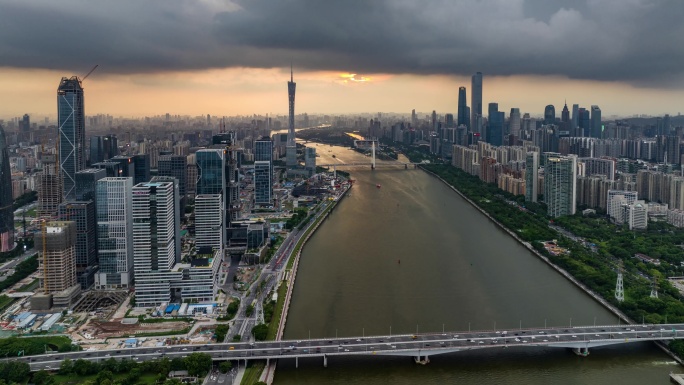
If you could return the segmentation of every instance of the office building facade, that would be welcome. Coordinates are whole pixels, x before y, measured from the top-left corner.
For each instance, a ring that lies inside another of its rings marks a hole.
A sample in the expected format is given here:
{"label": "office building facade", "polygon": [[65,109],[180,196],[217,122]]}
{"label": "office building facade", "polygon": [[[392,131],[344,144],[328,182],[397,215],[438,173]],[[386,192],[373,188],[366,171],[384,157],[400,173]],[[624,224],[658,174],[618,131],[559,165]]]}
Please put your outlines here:
{"label": "office building facade", "polygon": [[471,83],[471,121],[470,130],[474,132],[480,132],[481,128],[476,125],[478,116],[481,117],[483,116],[483,74],[480,72],[478,72],[472,76]]}
{"label": "office building facade", "polygon": [[85,168],[85,130],[84,107],[84,94],[81,81],[74,75],[70,78],[62,77],[57,91],[58,117],[58,123],[59,171],[61,175],[63,186],[63,198],[68,199],[75,199],[75,173]]}
{"label": "office building facade", "polygon": [[0,124],[0,216],[0,252],[6,252],[14,249],[14,217],[13,202],[11,169],[9,161],[9,153],[4,130]]}
{"label": "office building facade", "polygon": [[58,217],[60,221],[73,221],[75,225],[76,240],[75,249],[75,259],[76,277],[78,282],[83,290],[89,289],[94,283],[94,276],[97,265],[97,233],[96,210],[94,201],[90,200],[88,201],[73,201],[62,203],[59,207]]}
{"label": "office building facade", "polygon": [[223,218],[224,213],[223,198],[223,194],[200,194],[195,196],[195,240],[197,248],[205,247],[209,247],[215,250],[221,250],[223,246],[224,221]]}
{"label": "office building facade", "polygon": [[99,262],[99,271],[96,275],[95,284],[98,289],[132,288],[134,275],[133,268],[132,193],[132,178],[107,177],[99,180],[96,187],[96,201],[98,250]]}
{"label": "office building facade", "polygon": [[254,164],[254,201],[255,205],[264,206],[268,206],[273,204],[272,199],[272,185],[271,162],[265,161],[256,161]]}

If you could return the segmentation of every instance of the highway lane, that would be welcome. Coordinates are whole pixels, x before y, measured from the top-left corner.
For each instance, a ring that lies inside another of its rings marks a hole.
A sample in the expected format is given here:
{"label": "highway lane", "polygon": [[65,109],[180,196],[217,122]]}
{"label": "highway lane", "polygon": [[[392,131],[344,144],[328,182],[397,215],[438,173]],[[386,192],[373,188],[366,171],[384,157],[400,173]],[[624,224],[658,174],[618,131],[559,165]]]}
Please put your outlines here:
{"label": "highway lane", "polygon": [[56,369],[64,359],[84,359],[98,361],[111,358],[121,359],[125,358],[141,361],[170,357],[183,357],[195,352],[209,353],[214,360],[259,359],[271,359],[291,357],[354,355],[381,355],[385,354],[413,356],[424,356],[473,349],[524,346],[581,347],[592,347],[610,344],[661,340],[680,339],[684,338],[684,324],[668,324],[666,325],[621,325],[533,329],[439,333],[422,334],[300,340],[228,343],[200,345],[174,345],[162,347],[149,347],[46,354],[42,355],[16,358],[21,361],[29,362],[33,370],[48,369]]}

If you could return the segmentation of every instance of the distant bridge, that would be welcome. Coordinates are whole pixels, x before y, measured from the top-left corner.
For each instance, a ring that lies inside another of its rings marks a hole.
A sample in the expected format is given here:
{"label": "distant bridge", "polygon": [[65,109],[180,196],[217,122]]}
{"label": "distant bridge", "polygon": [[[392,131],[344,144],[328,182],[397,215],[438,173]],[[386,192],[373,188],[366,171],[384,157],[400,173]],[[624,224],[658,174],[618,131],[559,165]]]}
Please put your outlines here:
{"label": "distant bridge", "polygon": [[58,369],[64,359],[99,361],[111,358],[145,361],[167,357],[171,358],[184,357],[194,352],[207,353],[215,360],[264,360],[294,358],[298,364],[299,357],[320,357],[326,367],[328,357],[356,355],[388,355],[413,357],[416,362],[427,363],[431,355],[450,353],[479,349],[490,349],[514,347],[547,347],[572,349],[579,356],[589,355],[589,348],[645,341],[661,341],[684,339],[684,324],[617,325],[558,328],[521,329],[433,333],[294,340],[206,344],[202,345],[176,345],[161,347],[126,348],[65,353],[55,353],[24,357],[17,357],[13,359],[29,363],[33,371]]}
{"label": "distant bridge", "polygon": [[374,169],[378,167],[399,167],[403,166],[407,170],[411,165],[414,169],[421,163],[403,162],[398,162],[381,162],[377,163],[369,162],[360,162],[344,163],[322,164],[317,164],[317,166],[322,167],[333,167],[334,170],[339,167],[351,167],[366,166]]}

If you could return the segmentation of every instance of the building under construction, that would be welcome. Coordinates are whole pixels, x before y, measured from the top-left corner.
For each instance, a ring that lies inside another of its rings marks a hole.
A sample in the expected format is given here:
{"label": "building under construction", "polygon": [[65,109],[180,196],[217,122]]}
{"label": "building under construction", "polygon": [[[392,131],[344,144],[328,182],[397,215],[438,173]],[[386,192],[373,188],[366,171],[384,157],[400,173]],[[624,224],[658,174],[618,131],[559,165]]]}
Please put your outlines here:
{"label": "building under construction", "polygon": [[38,202],[37,217],[40,219],[50,220],[55,219],[58,211],[58,206],[62,203],[63,191],[62,181],[61,177],[57,171],[56,162],[56,154],[43,153],[41,156],[41,162],[43,166],[43,171],[38,177],[38,184],[37,188],[38,196]]}
{"label": "building under construction", "polygon": [[69,307],[80,292],[80,287],[76,279],[76,223],[71,221],[54,221],[50,222],[44,221],[41,227],[41,231],[35,236],[35,245],[41,252],[38,269],[43,293],[36,298],[35,307],[32,301],[32,308],[44,308],[53,306],[58,307]]}

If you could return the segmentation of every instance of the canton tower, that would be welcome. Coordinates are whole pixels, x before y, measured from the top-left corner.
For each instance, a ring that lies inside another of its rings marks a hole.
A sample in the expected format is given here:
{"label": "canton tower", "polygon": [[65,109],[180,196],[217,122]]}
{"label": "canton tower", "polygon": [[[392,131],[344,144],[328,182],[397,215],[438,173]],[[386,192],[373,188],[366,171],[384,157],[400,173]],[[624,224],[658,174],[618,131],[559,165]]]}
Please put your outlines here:
{"label": "canton tower", "polygon": [[297,166],[297,159],[295,137],[295,119],[294,115],[295,105],[295,96],[296,84],[293,80],[293,72],[291,66],[291,79],[288,83],[289,118],[288,133],[286,147],[286,166],[289,168],[293,168]]}

